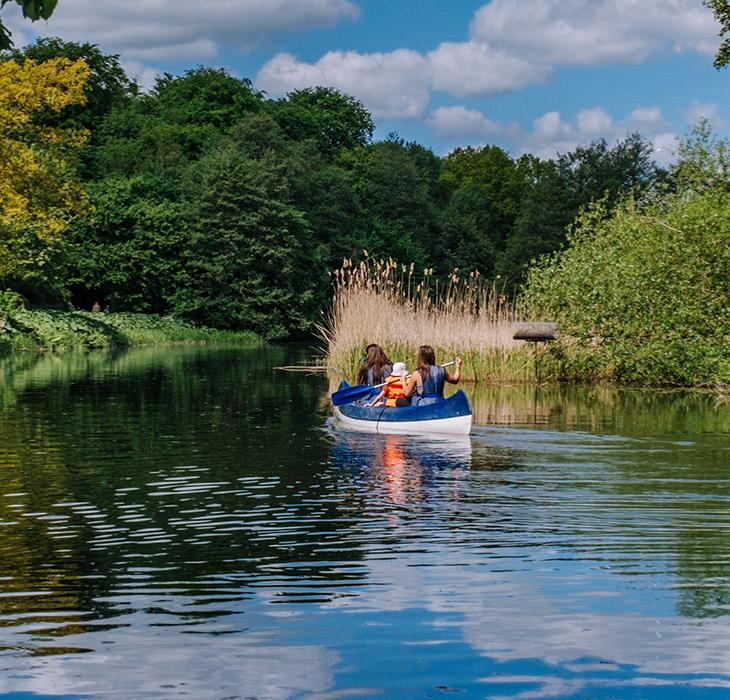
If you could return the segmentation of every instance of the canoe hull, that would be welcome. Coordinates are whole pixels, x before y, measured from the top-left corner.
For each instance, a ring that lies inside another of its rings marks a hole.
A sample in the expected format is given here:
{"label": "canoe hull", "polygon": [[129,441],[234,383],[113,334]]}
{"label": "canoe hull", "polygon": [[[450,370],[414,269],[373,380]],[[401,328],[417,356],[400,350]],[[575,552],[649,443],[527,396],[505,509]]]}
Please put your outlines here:
{"label": "canoe hull", "polygon": [[[377,407],[366,407],[361,404],[345,404],[334,408],[335,419],[345,428],[365,432],[384,434],[434,434],[469,435],[472,423],[472,413],[467,399],[462,390],[450,397],[427,405],[395,408]],[[347,388],[347,384],[343,382],[339,389]]]}
{"label": "canoe hull", "polygon": [[382,434],[402,434],[406,435],[417,434],[437,434],[468,435],[471,429],[472,421],[472,415],[454,417],[450,418],[400,422],[392,421],[387,422],[367,421],[346,417],[336,406],[334,410],[336,419],[347,429]]}

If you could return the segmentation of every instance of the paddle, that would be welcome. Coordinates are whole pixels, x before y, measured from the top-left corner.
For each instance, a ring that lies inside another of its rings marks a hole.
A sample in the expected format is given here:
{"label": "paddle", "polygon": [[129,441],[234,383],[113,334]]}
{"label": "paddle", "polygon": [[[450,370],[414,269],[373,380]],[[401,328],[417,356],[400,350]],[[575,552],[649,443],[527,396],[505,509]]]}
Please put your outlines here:
{"label": "paddle", "polygon": [[[353,402],[370,394],[372,390],[382,387],[390,382],[387,381],[380,384],[372,386],[368,385],[355,385],[335,392],[331,394],[331,399],[334,406],[338,406]],[[451,361],[438,366],[445,367],[455,364],[455,361]]]}

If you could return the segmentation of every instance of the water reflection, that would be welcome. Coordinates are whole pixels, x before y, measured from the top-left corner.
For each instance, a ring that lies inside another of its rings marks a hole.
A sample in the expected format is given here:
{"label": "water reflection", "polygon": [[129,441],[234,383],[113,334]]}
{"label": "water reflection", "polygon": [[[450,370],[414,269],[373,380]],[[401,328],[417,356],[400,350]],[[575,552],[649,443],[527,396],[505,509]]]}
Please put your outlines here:
{"label": "water reflection", "polygon": [[730,641],[726,633],[730,597],[728,481],[730,406],[718,406],[710,396],[563,388],[476,388],[471,395],[476,414],[484,422],[467,438],[417,438],[344,432],[329,423],[324,378],[278,373],[273,367],[306,359],[307,348],[196,348],[148,349],[119,354],[14,359],[0,368],[4,396],[0,419],[0,693],[79,694],[145,697],[258,698],[425,696],[458,691],[475,697],[710,697],[713,690],[727,695]]}

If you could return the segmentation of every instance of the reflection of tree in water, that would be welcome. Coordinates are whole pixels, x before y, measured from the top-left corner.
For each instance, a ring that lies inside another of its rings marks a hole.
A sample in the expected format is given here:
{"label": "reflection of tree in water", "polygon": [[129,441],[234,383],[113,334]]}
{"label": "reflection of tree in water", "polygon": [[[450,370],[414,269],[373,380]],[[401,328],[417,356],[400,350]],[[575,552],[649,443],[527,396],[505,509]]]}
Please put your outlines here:
{"label": "reflection of tree in water", "polygon": [[[58,369],[16,388],[15,405],[0,413],[2,492],[0,496],[0,544],[2,591],[28,594],[0,598],[0,617],[58,612],[68,624],[56,626],[56,634],[78,633],[78,611],[92,612],[90,620],[117,616],[121,611],[119,597],[138,579],[140,589],[170,591],[202,600],[221,590],[215,609],[179,611],[187,619],[224,613],[230,601],[253,595],[250,585],[275,578],[283,601],[302,581],[321,582],[316,594],[323,600],[334,593],[328,584],[361,578],[356,566],[343,571],[342,560],[358,561],[356,547],[343,552],[337,544],[346,540],[359,499],[341,496],[338,470],[327,470],[327,446],[321,438],[322,415],[313,410],[321,393],[320,379],[274,372],[271,366],[285,362],[285,349],[245,350],[240,349],[172,348],[173,361],[160,350],[132,359],[108,358],[111,364],[70,371]],[[66,356],[71,364],[80,362],[76,356]]]}
{"label": "reflection of tree in water", "polygon": [[[546,433],[561,442],[554,460],[578,464],[605,463],[599,483],[576,472],[571,488],[586,491],[586,498],[597,498],[596,513],[600,512],[602,498],[612,504],[605,514],[611,531],[595,530],[595,539],[615,571],[634,576],[641,569],[654,569],[656,561],[675,569],[681,583],[677,586],[678,610],[682,615],[698,617],[726,615],[730,607],[730,583],[725,575],[728,564],[726,499],[730,496],[730,483],[727,479],[727,436],[730,432],[730,406],[719,404],[711,394],[697,392],[639,391],[609,387],[477,387],[471,394],[477,419],[498,424],[537,426],[564,431],[586,430],[596,436],[605,435],[609,442],[581,445],[580,432]],[[507,452],[506,467],[530,456],[529,450],[514,449]],[[583,541],[592,534],[575,519],[575,542]],[[606,556],[601,537],[611,540],[619,537],[620,545]]]}
{"label": "reflection of tree in water", "polygon": [[547,425],[558,428],[643,436],[680,433],[703,433],[707,432],[730,433],[730,404],[720,405],[712,394],[693,391],[673,391],[628,389],[607,385],[585,386],[563,385],[526,385],[506,386],[480,384],[462,387],[468,394],[474,414],[475,423],[486,425]]}

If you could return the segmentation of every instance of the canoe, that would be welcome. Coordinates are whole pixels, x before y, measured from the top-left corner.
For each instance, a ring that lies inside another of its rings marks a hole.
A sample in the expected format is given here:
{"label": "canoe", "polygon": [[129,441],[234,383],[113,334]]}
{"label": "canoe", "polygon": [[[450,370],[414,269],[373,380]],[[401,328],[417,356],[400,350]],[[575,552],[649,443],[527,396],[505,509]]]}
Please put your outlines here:
{"label": "canoe", "polygon": [[[361,431],[388,434],[450,434],[469,435],[472,423],[472,412],[467,398],[463,391],[459,390],[452,396],[429,404],[406,407],[367,407],[358,402],[334,407],[335,418],[346,428]],[[342,381],[338,390],[346,389],[349,385]]]}

